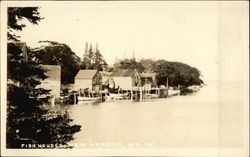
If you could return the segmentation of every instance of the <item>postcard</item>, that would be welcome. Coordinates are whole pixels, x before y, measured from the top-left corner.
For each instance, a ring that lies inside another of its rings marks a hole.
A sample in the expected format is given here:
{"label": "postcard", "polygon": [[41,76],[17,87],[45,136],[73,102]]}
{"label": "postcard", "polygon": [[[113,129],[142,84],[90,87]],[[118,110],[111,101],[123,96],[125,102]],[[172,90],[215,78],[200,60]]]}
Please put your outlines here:
{"label": "postcard", "polygon": [[249,7],[247,1],[116,1],[2,1],[1,6],[1,155],[6,156],[179,156],[243,157],[248,156],[249,150],[249,26]]}

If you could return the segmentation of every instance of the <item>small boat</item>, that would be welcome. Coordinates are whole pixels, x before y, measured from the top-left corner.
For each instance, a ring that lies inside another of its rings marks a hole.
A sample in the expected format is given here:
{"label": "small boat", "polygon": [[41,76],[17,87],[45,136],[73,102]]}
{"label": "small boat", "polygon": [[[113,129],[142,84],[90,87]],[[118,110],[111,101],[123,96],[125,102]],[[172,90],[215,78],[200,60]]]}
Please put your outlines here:
{"label": "small boat", "polygon": [[114,100],[122,100],[126,99],[129,95],[128,93],[118,93],[120,94],[113,93],[109,93],[109,97],[108,95],[106,98],[107,101]]}
{"label": "small boat", "polygon": [[144,97],[146,99],[155,99],[159,97],[157,94],[145,94]]}
{"label": "small boat", "polygon": [[121,93],[121,94],[110,93],[110,95],[109,93],[110,97],[123,97],[128,96],[128,93],[123,93],[125,94]]}
{"label": "small boat", "polygon": [[168,92],[168,96],[179,95],[180,94],[180,90],[173,90],[169,89]]}
{"label": "small boat", "polygon": [[78,96],[78,101],[93,101],[94,102],[101,101],[101,97],[82,97]]}

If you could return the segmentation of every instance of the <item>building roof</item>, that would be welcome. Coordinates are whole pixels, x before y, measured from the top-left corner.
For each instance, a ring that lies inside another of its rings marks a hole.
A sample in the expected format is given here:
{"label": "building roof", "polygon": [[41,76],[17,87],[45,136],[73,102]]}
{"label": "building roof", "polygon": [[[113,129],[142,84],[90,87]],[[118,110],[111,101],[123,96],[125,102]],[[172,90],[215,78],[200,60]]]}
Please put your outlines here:
{"label": "building roof", "polygon": [[137,72],[137,70],[135,69],[121,69],[117,70],[116,72],[114,72],[112,76],[115,77],[133,77]]}
{"label": "building roof", "polygon": [[151,78],[156,76],[156,73],[140,73],[139,75],[143,78]]}
{"label": "building roof", "polygon": [[47,79],[56,81],[60,81],[61,79],[61,66],[57,65],[41,65],[42,68],[48,71],[45,72],[46,77],[47,75],[48,77]]}
{"label": "building roof", "polygon": [[80,70],[75,77],[75,79],[92,79],[97,72],[97,70]]}

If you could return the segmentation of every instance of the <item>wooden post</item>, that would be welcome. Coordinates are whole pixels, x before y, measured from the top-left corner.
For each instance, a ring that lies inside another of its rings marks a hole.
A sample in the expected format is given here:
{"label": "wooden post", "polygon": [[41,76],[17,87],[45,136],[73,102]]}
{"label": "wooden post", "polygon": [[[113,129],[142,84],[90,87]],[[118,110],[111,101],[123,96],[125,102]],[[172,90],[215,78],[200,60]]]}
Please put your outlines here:
{"label": "wooden post", "polygon": [[140,87],[140,103],[142,100],[142,87]]}
{"label": "wooden post", "polygon": [[133,89],[131,89],[131,100],[133,100]]}
{"label": "wooden post", "polygon": [[76,104],[76,94],[74,92],[74,104]]}
{"label": "wooden post", "polygon": [[136,88],[135,93],[135,100],[139,99],[138,98],[138,90]]}
{"label": "wooden post", "polygon": [[129,96],[129,91],[127,89],[126,94],[127,92],[127,96],[126,100],[128,100],[129,99],[128,94]]}
{"label": "wooden post", "polygon": [[166,86],[167,90],[169,87],[168,82],[168,78],[167,76]]}

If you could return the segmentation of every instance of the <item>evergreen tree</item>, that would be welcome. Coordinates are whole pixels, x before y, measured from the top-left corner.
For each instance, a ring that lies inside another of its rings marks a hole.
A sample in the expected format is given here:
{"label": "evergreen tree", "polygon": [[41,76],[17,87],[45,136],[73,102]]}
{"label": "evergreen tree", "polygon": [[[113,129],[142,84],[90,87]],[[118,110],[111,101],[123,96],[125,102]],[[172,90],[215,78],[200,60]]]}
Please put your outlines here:
{"label": "evergreen tree", "polygon": [[79,125],[70,125],[71,120],[67,114],[51,114],[43,105],[48,102],[48,92],[50,91],[41,88],[37,88],[41,80],[47,78],[44,74],[45,71],[39,65],[40,61],[31,57],[27,59],[27,53],[30,54],[30,48],[24,49],[25,44],[20,42],[14,32],[19,30],[20,31],[26,26],[18,22],[25,18],[33,24],[37,24],[42,19],[39,14],[37,7],[24,7],[20,8],[16,7],[8,8],[8,33],[7,62],[8,71],[7,94],[7,113],[6,142],[7,148],[20,148],[22,144],[28,143],[31,144],[59,144],[67,146],[67,143],[73,139],[73,134],[81,129]]}
{"label": "evergreen tree", "polygon": [[86,43],[85,46],[85,51],[83,57],[82,65],[82,69],[92,69],[92,58],[93,60],[92,56],[93,56],[92,46],[91,44],[89,49],[88,47],[88,43]]}
{"label": "evergreen tree", "polygon": [[85,51],[83,56],[81,69],[89,69],[91,65],[90,66],[90,61],[88,49],[88,42],[86,42],[85,45]]}
{"label": "evergreen tree", "polygon": [[82,69],[91,69],[100,70],[98,71],[103,70],[107,68],[107,64],[99,49],[98,50],[98,46],[97,44],[95,49],[94,51],[91,43],[88,50],[88,43],[86,43],[84,55],[83,56]]}
{"label": "evergreen tree", "polygon": [[97,43],[96,48],[94,55],[94,64],[93,65],[94,69],[101,71],[101,70],[105,70],[107,68],[107,64],[103,57],[98,48],[98,44]]}
{"label": "evergreen tree", "polygon": [[89,51],[88,50],[88,55],[90,62],[90,69],[93,69],[94,59],[94,52],[92,46],[92,44],[90,44]]}

